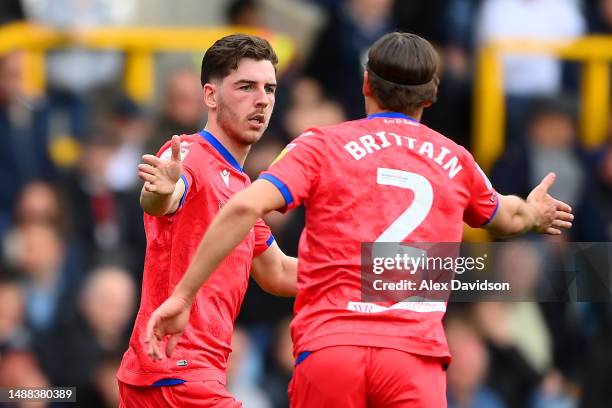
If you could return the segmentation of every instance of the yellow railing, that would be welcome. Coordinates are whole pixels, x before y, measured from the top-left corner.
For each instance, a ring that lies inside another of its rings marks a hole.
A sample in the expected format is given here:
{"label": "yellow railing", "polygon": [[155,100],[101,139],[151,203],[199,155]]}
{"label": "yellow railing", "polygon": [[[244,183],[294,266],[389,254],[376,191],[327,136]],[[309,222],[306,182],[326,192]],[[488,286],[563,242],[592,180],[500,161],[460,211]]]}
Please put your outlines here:
{"label": "yellow railing", "polygon": [[605,139],[610,116],[610,63],[612,59],[612,37],[600,36],[591,36],[568,42],[544,42],[529,40],[498,41],[481,49],[477,58],[477,64],[474,103],[474,136],[473,145],[474,153],[479,163],[485,170],[489,170],[497,158],[503,151],[504,146],[505,110],[502,65],[501,59],[504,54],[527,54],[550,55],[563,59],[583,62],[581,85],[580,118],[580,135],[584,145],[588,148],[597,146]]}
{"label": "yellow railing", "polygon": [[[154,72],[154,54],[160,52],[195,52],[202,53],[222,36],[238,32],[257,35],[266,38],[272,45],[279,57],[279,70],[285,68],[291,61],[294,51],[293,43],[288,37],[267,30],[241,27],[113,27],[97,28],[81,33],[76,41],[77,45],[93,49],[111,49],[125,52],[126,57],[124,79],[124,85],[128,94],[138,101],[145,102],[153,97]],[[51,48],[75,44],[75,39],[68,34],[45,27],[28,24],[10,24],[0,28],[0,54],[15,50],[23,50],[25,54],[25,83],[26,91],[32,94],[41,93],[45,86],[45,52]]]}

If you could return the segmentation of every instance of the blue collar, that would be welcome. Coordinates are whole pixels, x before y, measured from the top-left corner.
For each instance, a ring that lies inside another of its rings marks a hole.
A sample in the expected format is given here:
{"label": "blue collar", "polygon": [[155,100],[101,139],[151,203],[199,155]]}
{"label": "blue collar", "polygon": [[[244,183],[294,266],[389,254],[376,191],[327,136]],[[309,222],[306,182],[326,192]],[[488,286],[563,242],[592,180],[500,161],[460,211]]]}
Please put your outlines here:
{"label": "blue collar", "polygon": [[380,117],[389,118],[401,118],[409,120],[416,122],[418,122],[418,121],[402,113],[396,112],[382,112],[374,114],[368,116],[367,119],[372,119]]}
{"label": "blue collar", "polygon": [[244,172],[242,168],[235,158],[233,156],[222,144],[219,140],[214,137],[211,133],[204,129],[199,132],[202,137],[212,145],[224,158],[230,165],[239,171]]}

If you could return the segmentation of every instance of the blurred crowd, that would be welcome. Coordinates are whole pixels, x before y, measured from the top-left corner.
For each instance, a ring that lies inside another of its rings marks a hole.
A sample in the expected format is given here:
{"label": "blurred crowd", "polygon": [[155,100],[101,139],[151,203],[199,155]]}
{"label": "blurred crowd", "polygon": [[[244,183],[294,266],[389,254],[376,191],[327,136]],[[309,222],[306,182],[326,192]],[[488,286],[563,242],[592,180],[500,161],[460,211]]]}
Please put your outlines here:
{"label": "blurred crowd", "polygon": [[[123,57],[119,52],[93,52],[77,45],[48,52],[46,68],[47,90],[35,99],[23,92],[23,55],[18,51],[0,55],[0,306],[0,387],[77,386],[78,406],[114,408],[118,404],[115,374],[125,349],[138,302],[145,244],[136,167],[143,153],[154,153],[171,135],[200,131],[206,117],[201,97],[198,56],[174,66],[163,74],[157,100],[149,105],[138,104],[121,92]],[[396,29],[418,33],[435,44],[442,58],[438,102],[425,111],[423,122],[470,149],[475,55],[481,45],[496,38],[566,39],[591,34],[612,34],[612,0],[227,0],[211,1],[219,15],[217,23],[276,29],[274,16],[288,2],[304,20],[317,16],[308,36],[293,38],[299,46],[293,62],[280,76],[275,113],[267,133],[250,154],[245,169],[255,179],[289,141],[310,126],[331,124],[365,116],[360,87],[367,48],[378,36]],[[448,338],[454,359],[447,372],[450,408],[532,408],[611,407],[612,387],[608,386],[612,361],[612,308],[609,302],[452,304],[446,320]],[[577,125],[580,66],[547,57],[508,56],[503,61],[507,110],[506,149],[489,174],[500,193],[525,196],[549,170],[559,175],[551,193],[572,205],[576,214],[576,224],[563,241],[612,241],[612,113],[609,142],[589,151],[581,146]],[[289,325],[293,300],[270,297],[251,282],[238,321],[228,373],[228,388],[249,407],[288,407],[286,392],[293,366]],[[142,0],[3,0],[0,4],[0,24],[26,20],[64,30],[73,43],[90,27],[137,23]],[[284,252],[295,256],[305,214],[301,208],[287,215],[273,214],[267,220]],[[536,287],[543,256],[527,245],[507,249],[525,286]],[[184,0],[192,15],[206,17],[212,5]],[[155,9],[147,8],[147,18],[155,20]],[[163,7],[156,23],[165,24]]]}

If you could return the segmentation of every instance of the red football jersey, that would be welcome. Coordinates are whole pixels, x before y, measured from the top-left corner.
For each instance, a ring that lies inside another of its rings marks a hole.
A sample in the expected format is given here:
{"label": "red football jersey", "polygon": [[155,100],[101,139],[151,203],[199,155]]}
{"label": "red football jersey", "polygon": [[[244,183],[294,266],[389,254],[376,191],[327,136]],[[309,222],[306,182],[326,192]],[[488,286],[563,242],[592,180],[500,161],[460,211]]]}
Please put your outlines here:
{"label": "red football jersey", "polygon": [[491,219],[497,209],[498,197],[490,183],[469,152],[449,139],[404,115],[396,113],[384,113],[334,126],[311,129],[289,144],[276,161],[259,177],[274,183],[284,196],[288,210],[304,203],[306,210],[306,226],[299,241],[298,284],[292,327],[295,354],[335,345],[358,345],[393,348],[417,354],[446,358],[450,357],[441,321],[447,305],[443,302],[400,302],[389,307],[361,302],[361,242],[461,242],[464,221],[473,227],[481,226]]}
{"label": "red football jersey", "polygon": [[[224,383],[227,358],[231,350],[230,346],[234,323],[247,288],[252,259],[266,250],[274,240],[268,227],[260,220],[252,231],[224,261],[200,290],[195,300],[188,325],[172,357],[163,361],[153,362],[147,355],[143,345],[147,321],[154,310],[169,296],[184,274],[207,228],[220,209],[235,193],[244,189],[250,184],[250,180],[233,157],[216,138],[205,130],[198,134],[181,136],[181,154],[183,161],[183,176],[187,188],[179,209],[172,215],[156,217],[145,214],[144,219],[147,242],[140,309],[138,313],[128,349],[124,356],[117,376],[120,381],[133,385],[146,386],[168,378],[184,380],[218,380]],[[169,158],[171,153],[168,141],[157,154],[164,158]]]}

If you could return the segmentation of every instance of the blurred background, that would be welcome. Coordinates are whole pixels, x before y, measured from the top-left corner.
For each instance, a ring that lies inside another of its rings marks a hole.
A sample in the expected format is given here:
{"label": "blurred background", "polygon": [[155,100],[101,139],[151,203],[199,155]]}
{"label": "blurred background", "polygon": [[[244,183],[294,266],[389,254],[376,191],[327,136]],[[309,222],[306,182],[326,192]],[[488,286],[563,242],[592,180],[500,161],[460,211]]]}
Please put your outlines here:
{"label": "blurred background", "polygon": [[[612,21],[612,0],[173,0],[1,0],[0,9],[0,387],[78,386],[79,407],[117,407],[118,400],[115,374],[127,343],[138,304],[145,245],[136,167],[143,153],[154,153],[172,134],[197,132],[207,121],[200,94],[199,71],[203,51],[219,37],[239,30],[268,37],[281,57],[276,108],[268,131],[249,156],[245,170],[255,179],[289,141],[310,126],[331,124],[364,116],[361,83],[367,48],[380,35],[397,29],[417,33],[434,43],[441,56],[439,99],[424,115],[423,122],[470,149],[500,192],[525,196],[550,169],[559,175],[551,193],[572,205],[577,216],[574,228],[558,241],[558,253],[540,253],[527,243],[541,238],[529,237],[506,251],[513,268],[506,272],[526,290],[537,290],[539,279],[555,279],[555,258],[562,256],[563,241],[610,241],[612,237],[612,129],[610,74]],[[612,406],[612,308],[609,301],[592,302],[451,304],[446,320],[448,339],[455,358],[448,371],[449,407],[497,407],[559,408]],[[289,327],[293,301],[265,295],[252,281],[238,319],[228,375],[228,388],[248,407],[287,407],[287,386],[293,367]],[[273,214],[267,220],[284,251],[295,256],[304,213],[299,209],[287,215]],[[481,242],[489,238],[466,228],[466,240]]]}

